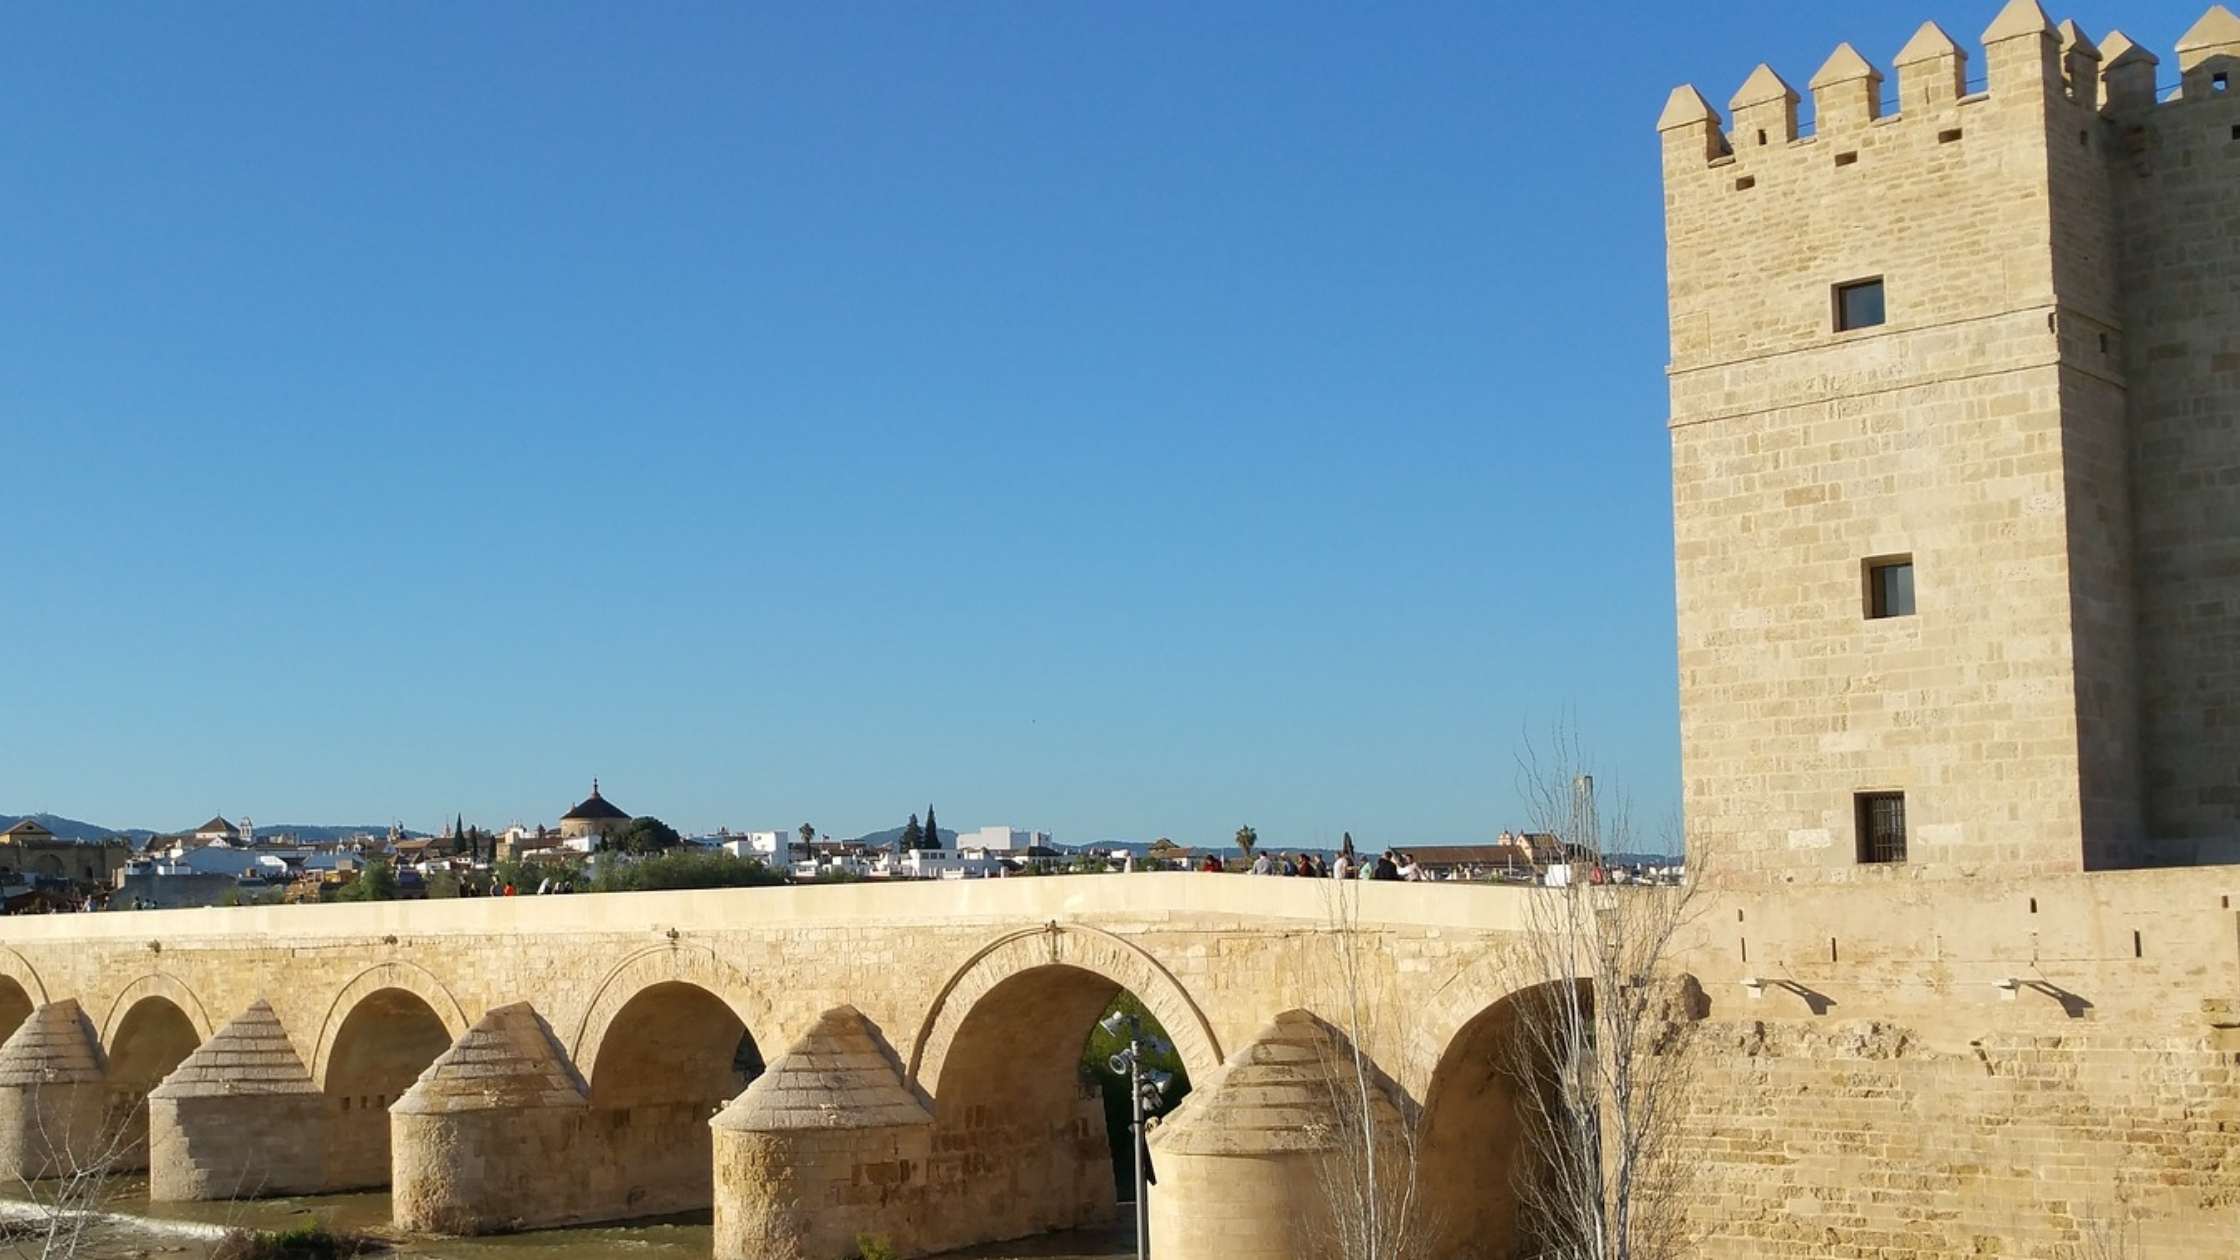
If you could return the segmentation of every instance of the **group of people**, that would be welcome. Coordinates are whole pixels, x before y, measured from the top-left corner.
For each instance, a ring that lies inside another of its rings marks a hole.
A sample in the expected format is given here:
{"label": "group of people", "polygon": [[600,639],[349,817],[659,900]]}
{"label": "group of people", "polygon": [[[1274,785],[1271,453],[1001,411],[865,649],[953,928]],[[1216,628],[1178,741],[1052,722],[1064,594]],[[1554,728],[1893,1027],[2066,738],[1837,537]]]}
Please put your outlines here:
{"label": "group of people", "polygon": [[[1428,877],[1413,854],[1390,848],[1368,858],[1358,857],[1349,836],[1337,854],[1327,861],[1313,853],[1257,853],[1248,867],[1250,874],[1298,877],[1400,881],[1418,881]],[[1227,870],[1219,858],[1209,855],[1202,869],[1215,872]]]}
{"label": "group of people", "polygon": [[[482,886],[471,880],[461,882],[460,897],[509,897],[526,894],[512,882]],[[565,894],[577,892],[577,888],[573,877],[546,877],[529,893],[536,895]]]}

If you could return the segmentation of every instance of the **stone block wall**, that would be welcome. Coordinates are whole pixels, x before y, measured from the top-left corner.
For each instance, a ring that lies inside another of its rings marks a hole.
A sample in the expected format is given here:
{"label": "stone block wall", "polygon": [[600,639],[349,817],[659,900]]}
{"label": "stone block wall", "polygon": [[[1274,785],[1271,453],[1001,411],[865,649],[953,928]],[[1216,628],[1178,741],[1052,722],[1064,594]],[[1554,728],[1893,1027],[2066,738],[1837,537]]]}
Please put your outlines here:
{"label": "stone block wall", "polygon": [[881,1239],[905,1256],[924,1253],[925,1170],[931,1153],[930,1124],[862,1128],[822,1128],[776,1132],[717,1130],[714,1151],[716,1183],[713,1254],[721,1260],[819,1260],[851,1254],[860,1236]]}
{"label": "stone block wall", "polygon": [[2234,189],[2240,181],[2240,93],[2212,91],[2203,78],[2218,64],[2240,86],[2240,42],[2230,27],[2201,32],[2202,45],[2177,54],[2186,85],[2181,99],[2114,111],[2109,141],[2114,150],[2123,285],[2121,350],[2129,383],[2137,512],[2139,623],[2149,822],[2167,860],[2235,860],[2240,840],[2240,239]]}
{"label": "stone block wall", "polygon": [[[2240,53],[2233,15],[2218,8],[2181,42],[2184,95],[2158,102],[2152,58],[2114,34],[2110,56],[2027,0],[2007,6],[1983,35],[1984,91],[1965,92],[1969,53],[1929,24],[1896,56],[1900,113],[1880,116],[1880,74],[1845,45],[1814,78],[1815,128],[1801,135],[1795,92],[1763,66],[1733,99],[1731,128],[1690,88],[1679,91],[1663,119],[1676,554],[1685,794],[1692,854],[1727,881],[1874,880],[1931,875],[1996,878],[2240,856],[2240,574],[2240,342],[2240,251],[2231,228],[2240,103],[2197,69]],[[1906,793],[1907,870],[1865,871],[1858,861],[1854,793],[1895,790]],[[1863,608],[1866,561],[1911,556],[1918,612],[1876,621]],[[1860,330],[1836,326],[1833,286],[1871,276],[1883,281],[1888,320]]]}
{"label": "stone block wall", "polygon": [[315,1093],[276,1095],[216,1095],[168,1098],[159,1096],[149,1098],[149,1198],[155,1202],[221,1201],[322,1192],[328,1188],[321,1138],[322,1101]]}
{"label": "stone block wall", "polygon": [[1681,1146],[1696,1169],[1693,1219],[1704,1254],[1748,1260],[1809,1255],[1904,1260],[2095,1256],[2093,1230],[2123,1228],[2148,1260],[2223,1255],[2240,1241],[2240,870],[2075,874],[1992,888],[1941,883],[1775,897],[1724,896],[1705,910],[1683,960],[1710,996]]}
{"label": "stone block wall", "polygon": [[[1791,90],[1764,67],[1736,97],[1730,133],[1692,92],[1678,95],[1663,124],[1672,345],[1671,391],[1684,787],[1692,853],[1730,881],[1886,878],[1856,862],[1855,792],[1905,791],[1909,863],[1999,876],[2076,868],[2085,828],[2077,694],[2101,686],[2095,650],[2076,636],[2072,539],[2108,488],[2101,474],[2065,461],[2049,134],[2090,120],[2060,93],[2050,28],[1993,39],[1985,51],[1989,91],[1958,95],[1961,50],[1914,43],[1899,68],[1903,114],[1829,108],[1856,80],[1822,88],[1817,130],[1798,136]],[[1866,561],[1911,556],[1919,612],[1880,621],[1866,617]],[[1851,332],[1834,328],[1834,286],[1872,276],[1883,280],[1888,321]]]}

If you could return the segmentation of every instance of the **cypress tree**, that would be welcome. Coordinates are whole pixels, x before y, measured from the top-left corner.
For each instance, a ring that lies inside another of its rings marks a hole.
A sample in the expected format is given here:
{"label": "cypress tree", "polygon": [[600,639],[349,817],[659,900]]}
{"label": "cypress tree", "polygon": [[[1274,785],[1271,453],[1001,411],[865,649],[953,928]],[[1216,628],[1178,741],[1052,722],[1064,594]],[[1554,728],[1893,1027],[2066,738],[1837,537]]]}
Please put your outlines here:
{"label": "cypress tree", "polygon": [[944,847],[941,843],[933,805],[930,802],[925,818],[924,833],[925,847],[938,850]]}
{"label": "cypress tree", "polygon": [[904,851],[918,849],[922,843],[922,834],[917,816],[913,813],[909,818],[901,838],[899,849]]}

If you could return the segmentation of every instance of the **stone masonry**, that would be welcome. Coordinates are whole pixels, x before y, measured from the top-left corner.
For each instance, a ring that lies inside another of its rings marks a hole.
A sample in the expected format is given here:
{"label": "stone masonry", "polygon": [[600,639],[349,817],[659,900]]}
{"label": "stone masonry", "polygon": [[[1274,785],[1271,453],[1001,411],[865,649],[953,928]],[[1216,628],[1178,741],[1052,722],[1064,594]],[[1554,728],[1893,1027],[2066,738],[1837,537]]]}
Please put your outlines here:
{"label": "stone masonry", "polygon": [[[1846,45],[1813,76],[1810,135],[1788,83],[1761,66],[1720,114],[1683,87],[1660,118],[1670,259],[1672,431],[1684,769],[1691,863],[1706,891],[1672,961],[1705,996],[1683,1137],[1698,1254],[1721,1259],[2087,1257],[2113,1231],[2146,1260],[2240,1253],[2240,866],[2178,866],[2226,851],[2240,803],[2240,95],[2240,20],[2219,6],[2177,41],[2175,96],[2145,49],[2115,32],[2098,41],[2013,0],[1970,51],[1928,24],[1895,55],[1895,109],[1880,71]],[[1140,875],[26,917],[0,920],[0,1175],[68,1169],[115,1139],[151,1157],[156,1194],[390,1183],[400,1224],[474,1233],[714,1206],[718,1260],[804,1260],[876,1231],[907,1256],[1107,1218],[1114,1211],[1109,1150],[1075,1067],[1092,1020],[1124,989],[1160,1020],[1199,1089],[1156,1136],[1155,1257],[1311,1255],[1344,1094],[1314,1082],[1351,998],[1332,989],[1344,945],[1349,989],[1386,1014],[1354,1029],[1384,1105],[1422,1118],[1421,1190],[1452,1255],[1499,1254],[1513,1234],[1516,1127],[1498,1061],[1532,894],[1523,888]],[[1899,860],[1861,861],[1859,793],[1904,793]],[[1870,564],[1905,557],[1918,577],[1909,614],[1870,618]],[[1885,319],[1837,329],[1838,285],[1879,281]]]}
{"label": "stone masonry", "polygon": [[[1672,335],[1671,392],[1685,794],[1692,843],[1728,883],[1996,876],[2162,864],[2240,850],[2240,332],[2240,232],[2233,229],[2240,98],[2214,86],[2240,49],[2240,21],[2219,7],[2179,42],[2184,94],[2159,101],[2153,57],[2118,34],[2112,60],[2071,24],[2057,30],[2032,0],[2019,0],[1983,33],[1982,90],[1970,90],[1971,55],[1929,23],[1894,57],[1897,112],[1884,112],[1884,76],[1845,44],[1811,79],[1815,127],[1800,135],[1798,94],[1765,65],[1732,97],[1727,127],[1692,88],[1676,90],[1661,120]],[[1900,870],[1860,864],[1854,793],[1904,792],[1909,855]],[[1875,619],[1861,606],[1867,564],[1910,556],[1918,614]],[[1835,286],[1870,278],[1883,284],[1887,322],[1851,330],[1834,326]]]}
{"label": "stone masonry", "polygon": [[[0,1149],[29,1164],[32,1107],[75,1109],[91,1131],[143,1096],[158,1195],[213,1198],[365,1184],[360,1170],[338,1171],[336,1134],[370,1111],[384,1122],[396,1222],[409,1230],[473,1234],[715,1206],[720,1256],[767,1260],[869,1231],[910,1255],[1110,1219],[1116,1196],[1100,1101],[1080,1081],[1077,1063],[1093,1022],[1124,989],[1153,1011],[1220,1115],[1218,1073],[1231,1051],[1264,1056],[1262,1032],[1340,1008],[1330,989],[1338,894],[1331,883],[1176,873],[76,915],[0,919],[0,997],[20,992],[27,1015],[0,1050]],[[1460,1031],[1507,993],[1499,946],[1523,925],[1523,894],[1512,887],[1347,884],[1373,988],[1404,996],[1409,1025],[1375,1053],[1394,1091],[1428,1096]],[[1189,1146],[1160,1190],[1215,1211],[1229,1194],[1265,1198],[1258,1156]],[[1455,1160],[1442,1192],[1475,1203],[1504,1167],[1473,1150]],[[1160,1256],[1193,1257],[1189,1231],[1171,1229]],[[118,1063],[161,1083],[136,1093],[113,1078]],[[1247,1201],[1224,1209],[1247,1232],[1265,1211]],[[741,1075],[751,1047],[770,1052],[768,1069]],[[382,1085],[415,1054],[403,1087]]]}
{"label": "stone masonry", "polygon": [[[1719,115],[1692,87],[1675,90],[1661,119],[1672,336],[1672,437],[1684,771],[1690,865],[1718,896],[1691,928],[1686,965],[1712,999],[1688,1125],[1702,1254],[1723,1257],[2199,1257],[2240,1252],[2240,868],[2189,865],[2233,856],[2240,819],[2240,117],[2240,19],[2219,5],[2178,40],[2174,90],[2148,51],[2118,32],[2099,40],[2012,0],[1968,50],[1928,23],[1893,56],[1894,95],[1878,69],[1845,44],[1811,77],[1812,127],[1799,123],[1800,94],[1760,65]],[[1917,602],[1908,615],[1872,616],[1871,566],[1909,558]],[[1863,794],[1903,793],[1898,860],[1863,842]],[[1879,281],[1885,319],[1842,327],[1839,286]]]}

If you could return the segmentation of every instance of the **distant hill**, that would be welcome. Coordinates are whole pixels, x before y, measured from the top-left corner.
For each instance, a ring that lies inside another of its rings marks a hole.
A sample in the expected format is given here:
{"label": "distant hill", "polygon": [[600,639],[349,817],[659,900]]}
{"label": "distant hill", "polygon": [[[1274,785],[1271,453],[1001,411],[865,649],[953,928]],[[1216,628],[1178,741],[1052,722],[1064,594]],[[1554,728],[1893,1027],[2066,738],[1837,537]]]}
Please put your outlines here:
{"label": "distant hill", "polygon": [[[268,824],[254,823],[256,836],[267,839],[283,835],[291,835],[303,843],[341,840],[360,835],[386,836],[389,824],[342,825]],[[410,837],[420,837],[429,834],[407,830],[404,834]]]}
{"label": "distant hill", "polygon": [[28,818],[54,833],[58,838],[82,841],[103,841],[111,839],[130,839],[143,838],[150,833],[144,831],[116,830],[79,820],[46,813],[27,815],[14,815],[0,814],[0,831]]}
{"label": "distant hill", "polygon": [[[904,825],[891,828],[857,837],[848,843],[862,844],[868,848],[894,849],[898,846],[905,829]],[[954,845],[958,833],[946,828],[939,828],[940,847],[950,848]]]}
{"label": "distant hill", "polygon": [[[0,830],[26,818],[36,821],[62,839],[85,841],[103,841],[111,839],[143,841],[158,832],[144,828],[113,829],[81,820],[45,813],[29,815],[0,814]],[[256,824],[256,833],[263,838],[289,833],[305,843],[337,840],[360,834],[386,835],[388,824],[356,825],[263,824]],[[188,826],[162,834],[179,834],[198,825],[199,821]],[[406,832],[415,836],[426,833]]]}

